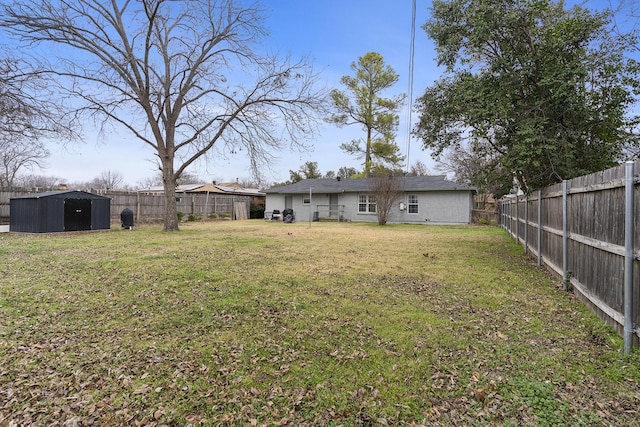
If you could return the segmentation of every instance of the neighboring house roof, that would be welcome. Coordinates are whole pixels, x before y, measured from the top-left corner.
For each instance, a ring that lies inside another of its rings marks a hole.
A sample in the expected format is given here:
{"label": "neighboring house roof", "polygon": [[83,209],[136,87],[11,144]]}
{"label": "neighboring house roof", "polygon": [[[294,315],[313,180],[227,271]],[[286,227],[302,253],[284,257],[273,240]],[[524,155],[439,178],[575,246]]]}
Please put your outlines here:
{"label": "neighboring house roof", "polygon": [[[306,179],[292,184],[272,187],[264,191],[268,194],[300,194],[307,193],[311,190],[314,193],[335,193],[358,192],[370,191],[372,178],[352,178],[348,179]],[[437,175],[435,176],[419,176],[397,177],[404,182],[404,191],[475,191],[474,187],[447,180],[445,175]]]}
{"label": "neighboring house roof", "polygon": [[221,185],[217,185],[218,188],[222,190],[226,193],[230,193],[244,195],[261,196],[265,196],[265,193],[260,191],[257,189],[243,188],[229,187]]}
{"label": "neighboring house roof", "polygon": [[177,187],[176,192],[188,192],[207,193],[205,192],[214,193],[224,193],[225,191],[219,188],[213,184],[208,183],[206,184],[198,184],[182,185]]}
{"label": "neighboring house roof", "polygon": [[[265,194],[256,189],[249,189],[233,186],[234,187],[206,183],[204,184],[192,184],[178,185],[176,188],[176,192],[181,193],[205,193],[234,194],[248,196],[265,196]],[[147,193],[164,193],[164,186],[154,186],[147,189],[140,190],[140,192]]]}

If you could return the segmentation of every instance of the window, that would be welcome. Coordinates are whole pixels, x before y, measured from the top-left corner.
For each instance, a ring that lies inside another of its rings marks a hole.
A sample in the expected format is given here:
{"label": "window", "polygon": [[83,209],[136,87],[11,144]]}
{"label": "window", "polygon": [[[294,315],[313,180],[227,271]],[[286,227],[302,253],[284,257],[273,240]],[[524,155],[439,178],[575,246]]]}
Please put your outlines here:
{"label": "window", "polygon": [[361,194],[359,195],[358,212],[361,213],[376,213],[376,195]]}
{"label": "window", "polygon": [[418,214],[419,212],[418,197],[419,196],[411,194],[407,196],[407,209],[409,214]]}
{"label": "window", "polygon": [[310,203],[310,196],[308,195],[303,195],[303,204],[305,205],[309,205]]}

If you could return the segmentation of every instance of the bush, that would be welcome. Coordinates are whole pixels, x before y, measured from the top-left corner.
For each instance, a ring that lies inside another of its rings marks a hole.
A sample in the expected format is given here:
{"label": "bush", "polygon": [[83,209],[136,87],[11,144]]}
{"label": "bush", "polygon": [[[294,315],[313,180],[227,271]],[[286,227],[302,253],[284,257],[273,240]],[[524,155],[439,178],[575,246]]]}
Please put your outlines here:
{"label": "bush", "polygon": [[214,212],[210,214],[209,213],[209,218],[212,219],[216,219],[218,218],[218,214]]}
{"label": "bush", "polygon": [[225,213],[221,216],[226,219],[230,218],[230,214],[226,213]]}
{"label": "bush", "polygon": [[264,203],[257,203],[251,202],[250,205],[250,218],[253,219],[260,219],[264,218],[265,208],[265,207]]}
{"label": "bush", "polygon": [[184,215],[184,213],[180,211],[178,211],[177,214],[178,221],[182,221],[182,219]]}
{"label": "bush", "polygon": [[187,221],[190,221],[191,222],[196,220],[196,216],[193,214],[189,214],[188,217]]}

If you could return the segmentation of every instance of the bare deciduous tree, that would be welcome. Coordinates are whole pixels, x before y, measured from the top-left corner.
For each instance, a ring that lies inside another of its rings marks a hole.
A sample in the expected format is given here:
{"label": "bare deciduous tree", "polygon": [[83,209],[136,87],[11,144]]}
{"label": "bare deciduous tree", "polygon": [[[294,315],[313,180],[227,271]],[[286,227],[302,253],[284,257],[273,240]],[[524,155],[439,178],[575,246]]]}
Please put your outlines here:
{"label": "bare deciduous tree", "polygon": [[36,141],[26,141],[23,139],[15,139],[7,138],[3,135],[0,139],[0,189],[10,190],[15,187],[15,182],[19,172],[25,169],[32,169],[35,167],[42,167],[42,160],[50,154],[43,145]]}
{"label": "bare deciduous tree", "polygon": [[60,177],[54,176],[36,175],[30,174],[28,175],[20,175],[16,180],[16,187],[27,190],[37,189],[38,190],[51,190],[60,188],[64,181]]}
{"label": "bare deciduous tree", "polygon": [[370,181],[369,190],[371,194],[375,196],[376,202],[376,209],[378,225],[385,225],[388,221],[390,212],[393,205],[404,196],[404,187],[402,179],[393,175],[390,170],[382,169],[373,172]]}
{"label": "bare deciduous tree", "polygon": [[92,180],[89,184],[90,187],[98,189],[106,189],[108,190],[123,189],[124,178],[120,172],[109,170],[107,170],[102,172],[99,176]]}
{"label": "bare deciduous tree", "polygon": [[49,156],[49,152],[40,139],[45,136],[52,136],[61,137],[65,139],[72,138],[74,134],[69,125],[64,126],[65,121],[59,116],[63,109],[49,95],[48,81],[39,70],[35,70],[24,62],[4,56],[0,61],[0,189],[10,189],[14,187],[16,178],[21,170],[42,167],[42,160]]}
{"label": "bare deciduous tree", "polygon": [[324,93],[315,89],[316,75],[304,60],[297,62],[260,53],[253,49],[265,34],[260,9],[235,0],[194,0],[183,2],[164,0],[117,1],[85,0],[17,0],[5,8],[0,21],[7,31],[32,44],[58,44],[71,60],[61,58],[50,70],[61,78],[70,80],[69,91],[84,102],[82,108],[104,118],[104,123],[116,123],[126,128],[140,140],[154,149],[162,173],[165,192],[164,230],[178,230],[175,190],[177,180],[192,163],[208,153],[215,146],[227,152],[245,151],[255,171],[288,142],[290,147],[303,148],[310,135],[317,129],[316,114],[324,104]]}
{"label": "bare deciduous tree", "polygon": [[497,199],[510,192],[514,186],[513,177],[500,163],[500,158],[489,155],[479,144],[468,146],[460,146],[446,151],[440,160],[438,168],[440,171],[454,174],[454,181],[464,183],[476,187],[480,194],[490,194]]}
{"label": "bare deciduous tree", "polygon": [[408,174],[410,176],[425,176],[429,175],[430,172],[425,163],[419,160],[418,160],[411,166],[409,171]]}

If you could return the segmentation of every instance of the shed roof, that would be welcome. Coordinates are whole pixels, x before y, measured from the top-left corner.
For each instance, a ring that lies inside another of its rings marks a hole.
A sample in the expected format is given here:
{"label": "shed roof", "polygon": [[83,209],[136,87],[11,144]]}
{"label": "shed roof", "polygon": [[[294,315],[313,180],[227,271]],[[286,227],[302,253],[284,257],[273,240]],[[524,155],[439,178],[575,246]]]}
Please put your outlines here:
{"label": "shed roof", "polygon": [[[330,179],[318,178],[320,179],[306,179],[292,184],[280,186],[272,187],[264,191],[268,194],[299,194],[308,193],[310,190],[315,193],[334,193],[361,192],[370,190],[372,178]],[[417,176],[399,177],[404,183],[404,191],[475,191],[474,187],[447,180],[445,175],[435,175],[431,176]]]}
{"label": "shed roof", "polygon": [[35,193],[32,193],[25,195],[12,198],[13,199],[29,199],[52,198],[69,198],[100,199],[111,199],[107,197],[87,192],[78,190],[60,190],[56,191],[51,191]]}

